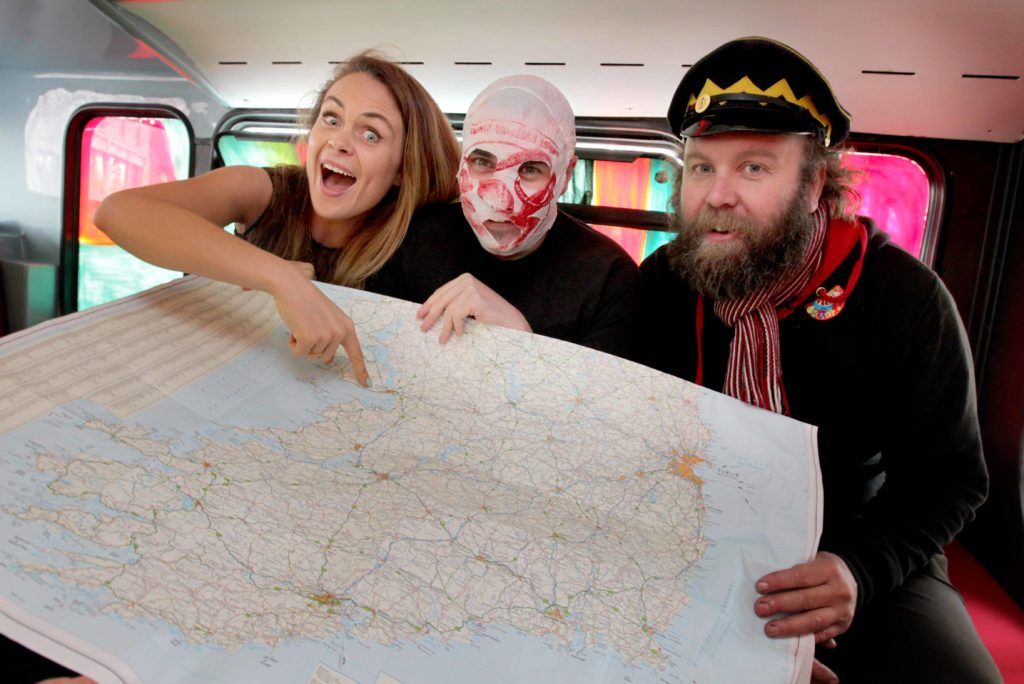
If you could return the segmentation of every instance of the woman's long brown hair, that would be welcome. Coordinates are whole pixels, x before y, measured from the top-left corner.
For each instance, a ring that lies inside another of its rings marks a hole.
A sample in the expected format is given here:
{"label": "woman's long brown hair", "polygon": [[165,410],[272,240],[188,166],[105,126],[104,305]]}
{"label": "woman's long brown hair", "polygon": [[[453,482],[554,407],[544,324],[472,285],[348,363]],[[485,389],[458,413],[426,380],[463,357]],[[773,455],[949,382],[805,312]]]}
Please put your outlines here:
{"label": "woman's long brown hair", "polygon": [[[341,65],[320,91],[306,121],[307,129],[317,120],[327,91],[340,79],[355,72],[368,74],[387,87],[398,105],[405,129],[404,147],[400,170],[400,185],[390,189],[378,205],[369,212],[343,249],[338,250],[332,264],[318,276],[331,283],[361,288],[368,277],[380,269],[398,248],[405,236],[414,210],[427,203],[451,201],[459,194],[456,177],[459,161],[459,148],[451,126],[433,99],[419,82],[398,65],[371,51],[364,51]],[[272,202],[258,222],[263,229],[245,237],[262,248],[289,260],[310,260],[312,251],[310,229],[313,212],[305,169],[288,169],[286,184],[302,195],[283,202]]]}

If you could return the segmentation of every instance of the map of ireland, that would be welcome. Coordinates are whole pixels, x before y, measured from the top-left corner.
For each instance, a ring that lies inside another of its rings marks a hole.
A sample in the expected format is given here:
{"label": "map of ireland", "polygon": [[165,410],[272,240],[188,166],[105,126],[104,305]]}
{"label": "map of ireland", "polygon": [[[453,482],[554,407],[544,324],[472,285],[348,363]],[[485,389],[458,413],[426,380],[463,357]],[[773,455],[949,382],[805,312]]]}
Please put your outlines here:
{"label": "map of ireland", "polygon": [[820,528],[821,493],[813,428],[751,407],[628,361],[544,337],[471,323],[465,335],[440,346],[435,332],[421,333],[413,304],[318,283],[356,322],[370,369],[371,387],[357,386],[342,356],[331,367],[292,356],[270,296],[198,278],[186,278],[124,300],[0,339],[0,480],[5,488],[0,526],[1,622],[4,634],[101,681],[447,682],[502,681],[798,681],[814,650],[809,640],[769,640],[753,610],[755,578],[813,557]]}

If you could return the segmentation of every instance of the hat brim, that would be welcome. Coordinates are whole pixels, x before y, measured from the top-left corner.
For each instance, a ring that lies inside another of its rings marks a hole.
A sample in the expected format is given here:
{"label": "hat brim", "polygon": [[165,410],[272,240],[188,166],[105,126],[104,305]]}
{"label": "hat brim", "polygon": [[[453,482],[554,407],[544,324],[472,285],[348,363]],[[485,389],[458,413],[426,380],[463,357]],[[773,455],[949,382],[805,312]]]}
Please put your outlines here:
{"label": "hat brim", "polygon": [[767,99],[745,97],[741,99],[734,96],[725,100],[714,99],[708,109],[700,113],[692,112],[683,121],[679,136],[684,137],[700,137],[733,131],[806,134],[812,135],[826,146],[828,133],[806,110],[789,104]]}

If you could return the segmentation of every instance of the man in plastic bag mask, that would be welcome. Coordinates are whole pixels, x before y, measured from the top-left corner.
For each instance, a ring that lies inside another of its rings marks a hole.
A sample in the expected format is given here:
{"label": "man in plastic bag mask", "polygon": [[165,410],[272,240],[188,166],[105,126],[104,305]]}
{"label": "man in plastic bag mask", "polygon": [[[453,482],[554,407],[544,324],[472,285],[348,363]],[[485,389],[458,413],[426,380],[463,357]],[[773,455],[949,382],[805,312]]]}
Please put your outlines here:
{"label": "man in plastic bag mask", "polygon": [[459,171],[461,201],[466,218],[484,249],[499,257],[512,258],[530,253],[539,246],[554,223],[557,213],[556,200],[565,190],[576,163],[574,117],[570,106],[560,91],[543,79],[529,76],[512,76],[500,79],[481,92],[471,105],[463,126],[463,156]]}
{"label": "man in plastic bag mask", "polygon": [[458,176],[462,203],[423,208],[414,218],[400,251],[366,287],[374,291],[423,303],[418,314],[425,332],[439,322],[441,342],[464,332],[466,318],[553,337],[616,354],[629,353],[635,331],[633,316],[639,289],[638,269],[628,255],[610,239],[557,209],[557,198],[566,190],[576,165],[574,115],[566,97],[553,85],[540,77],[521,75],[501,78],[482,91],[470,105],[463,128],[462,159]]}

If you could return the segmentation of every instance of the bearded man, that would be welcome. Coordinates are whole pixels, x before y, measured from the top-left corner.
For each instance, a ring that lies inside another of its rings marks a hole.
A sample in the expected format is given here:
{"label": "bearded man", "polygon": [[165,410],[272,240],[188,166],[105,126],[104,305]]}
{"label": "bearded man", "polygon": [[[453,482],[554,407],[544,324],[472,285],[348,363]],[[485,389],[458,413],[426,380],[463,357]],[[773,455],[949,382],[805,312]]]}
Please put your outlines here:
{"label": "bearded man", "polygon": [[729,42],[693,65],[679,84],[668,113],[670,126],[684,141],[684,165],[672,193],[679,238],[645,259],[642,361],[757,406],[817,425],[825,507],[820,549],[813,561],[767,574],[749,588],[752,607],[771,639],[813,634],[817,643],[814,680],[865,682],[1000,682],[1000,677],[947,576],[943,550],[985,498],[987,482],[976,413],[974,379],[966,337],[950,294],[932,271],[896,247],[869,221],[849,214],[852,193],[835,148],[849,133],[850,119],[819,70],[791,48],[769,39],[749,38]]}
{"label": "bearded man", "polygon": [[459,171],[460,204],[429,207],[417,212],[400,249],[371,285],[378,292],[423,303],[418,313],[425,331],[440,319],[440,341],[463,333],[466,318],[537,333],[621,355],[631,352],[640,277],[636,265],[615,242],[558,210],[557,199],[566,190],[575,166],[575,119],[568,101],[556,87],[540,77],[521,75],[501,78],[482,91],[469,107],[463,126],[462,159]]}

